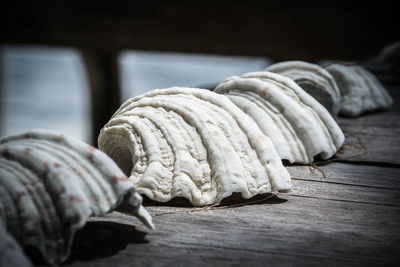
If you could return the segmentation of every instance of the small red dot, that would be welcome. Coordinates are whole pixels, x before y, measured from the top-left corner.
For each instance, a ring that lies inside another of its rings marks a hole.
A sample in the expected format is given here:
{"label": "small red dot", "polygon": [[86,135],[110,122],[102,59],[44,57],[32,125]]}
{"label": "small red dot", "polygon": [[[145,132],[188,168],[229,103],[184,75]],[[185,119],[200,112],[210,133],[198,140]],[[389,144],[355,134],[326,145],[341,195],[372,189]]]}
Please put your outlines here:
{"label": "small red dot", "polygon": [[56,141],[60,142],[63,141],[64,137],[64,134],[60,134],[56,139]]}
{"label": "small red dot", "polygon": [[126,181],[130,180],[127,178],[129,177],[123,176],[118,177],[117,175],[113,175],[112,177],[112,181],[115,183],[117,183],[121,181]]}
{"label": "small red dot", "polygon": [[69,195],[69,200],[73,202],[82,203],[84,202],[84,200],[78,196],[76,195],[71,195],[73,194]]}
{"label": "small red dot", "polygon": [[32,150],[33,149],[26,147],[28,148],[24,148],[24,153],[27,155],[29,155]]}

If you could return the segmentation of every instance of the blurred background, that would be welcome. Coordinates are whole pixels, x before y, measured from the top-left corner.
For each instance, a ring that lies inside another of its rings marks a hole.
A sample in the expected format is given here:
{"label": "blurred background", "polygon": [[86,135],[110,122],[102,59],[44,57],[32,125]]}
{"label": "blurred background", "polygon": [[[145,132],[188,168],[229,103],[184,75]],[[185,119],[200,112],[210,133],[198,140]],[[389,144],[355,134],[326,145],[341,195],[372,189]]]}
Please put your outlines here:
{"label": "blurred background", "polygon": [[287,60],[303,60],[313,62],[324,60],[346,60],[366,62],[380,53],[384,47],[400,39],[400,25],[395,2],[387,0],[379,1],[252,1],[125,1],[17,1],[2,1],[0,11],[0,136],[15,134],[34,128],[50,128],[69,134],[95,145],[98,132],[123,101],[152,89],[176,86],[198,87],[211,89],[220,81],[229,76],[262,69],[273,62]]}

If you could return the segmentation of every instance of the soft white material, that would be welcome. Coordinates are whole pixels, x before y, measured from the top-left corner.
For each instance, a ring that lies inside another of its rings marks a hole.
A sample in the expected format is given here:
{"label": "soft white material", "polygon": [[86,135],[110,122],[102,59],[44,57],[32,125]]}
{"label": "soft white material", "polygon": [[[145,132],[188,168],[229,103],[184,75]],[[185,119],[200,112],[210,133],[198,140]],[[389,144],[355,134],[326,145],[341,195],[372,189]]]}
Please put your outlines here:
{"label": "soft white material", "polygon": [[390,107],[392,103],[392,99],[380,82],[375,78],[373,74],[368,71],[361,66],[356,65],[331,64],[325,67],[325,68],[335,79],[341,94],[341,101],[340,114],[344,116],[356,117],[365,112],[373,111],[379,109],[386,109]]}
{"label": "soft white material", "polygon": [[338,114],[340,109],[340,93],[335,81],[331,74],[318,65],[302,61],[287,61],[285,62],[281,62],[271,65],[264,70],[277,73],[290,78],[296,82],[299,86],[317,100],[334,116]]}
{"label": "soft white material", "polygon": [[245,199],[260,194],[275,191],[285,191],[291,189],[291,180],[269,138],[264,135],[253,121],[224,96],[199,88],[171,88],[154,90],[125,102],[101,131],[98,140],[99,148],[113,158],[125,173],[129,174],[139,193],[144,194],[156,201],[166,202],[175,197],[185,197],[195,206],[216,204],[233,193],[240,192]]}
{"label": "soft white material", "polygon": [[341,130],[329,113],[322,105],[302,89],[291,79],[275,73],[265,71],[259,72],[248,73],[240,77],[231,77],[222,82],[215,90],[215,92],[226,95],[234,103],[254,120],[262,130],[264,134],[271,138],[280,157],[290,162],[305,163],[313,162],[315,156],[320,155],[322,159],[329,159],[340,148],[344,141],[344,136]]}
{"label": "soft white material", "polygon": [[3,221],[7,229],[22,246],[31,245],[37,247],[48,264],[61,263],[67,259],[75,232],[84,226],[89,216],[105,214],[118,206],[124,201],[128,211],[136,216],[149,227],[153,228],[150,216],[141,204],[142,200],[141,196],[136,193],[134,186],[114,162],[104,153],[86,144],[72,138],[56,132],[45,130],[35,130],[24,134],[5,138],[0,140],[0,210],[0,221]]}

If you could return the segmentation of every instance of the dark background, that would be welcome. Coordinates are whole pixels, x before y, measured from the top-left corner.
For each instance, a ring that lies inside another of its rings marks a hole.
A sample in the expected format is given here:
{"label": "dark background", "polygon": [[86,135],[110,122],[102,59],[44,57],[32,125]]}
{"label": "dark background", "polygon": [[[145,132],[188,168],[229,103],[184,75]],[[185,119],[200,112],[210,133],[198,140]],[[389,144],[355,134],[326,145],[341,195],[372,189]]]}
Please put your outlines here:
{"label": "dark background", "polygon": [[310,61],[328,59],[360,60],[379,53],[383,46],[387,45],[399,38],[399,21],[396,17],[396,1],[383,0],[379,1],[254,1],[121,1],[51,1],[46,0],[25,2],[17,1],[3,1],[0,15],[1,43],[21,43],[69,46],[101,50],[137,49],[167,51],[265,56],[278,60],[300,59]]}

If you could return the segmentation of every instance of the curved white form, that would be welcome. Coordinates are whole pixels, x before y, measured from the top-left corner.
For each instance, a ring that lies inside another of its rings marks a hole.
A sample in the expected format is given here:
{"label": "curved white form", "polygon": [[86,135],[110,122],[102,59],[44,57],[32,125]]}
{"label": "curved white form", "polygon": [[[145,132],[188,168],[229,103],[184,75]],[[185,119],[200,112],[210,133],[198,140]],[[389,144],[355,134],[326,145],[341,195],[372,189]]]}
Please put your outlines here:
{"label": "curved white form", "polygon": [[176,87],[172,88],[154,90],[125,102],[101,131],[98,140],[99,148],[113,158],[125,173],[129,174],[139,193],[144,194],[156,201],[166,202],[175,197],[186,197],[193,205],[200,206],[216,204],[233,193],[239,191],[244,198],[250,198],[256,195],[273,191],[288,191],[291,187],[291,180],[269,138],[264,135],[253,121],[224,96],[202,89]]}
{"label": "curved white form", "polygon": [[153,228],[150,216],[141,204],[142,198],[136,192],[134,186],[114,162],[104,153],[80,141],[56,132],[45,130],[34,130],[24,134],[0,139],[0,217],[9,232],[23,247],[29,245],[37,247],[48,264],[61,263],[67,259],[75,232],[84,226],[89,216],[105,214],[124,202],[128,212],[133,214],[149,227]]}
{"label": "curved white form", "polygon": [[317,100],[334,116],[338,114],[340,109],[340,93],[335,81],[331,74],[318,65],[302,61],[287,61],[285,62],[281,62],[268,66],[265,70],[283,75],[292,79],[304,90]]}
{"label": "curved white form", "polygon": [[260,72],[247,73],[241,77],[231,77],[222,82],[215,90],[215,92],[225,95],[256,122],[266,136],[270,137],[280,157],[290,162],[305,163],[313,162],[315,156],[319,156],[323,159],[327,159],[333,156],[344,142],[344,136],[341,130],[330,114],[321,104],[302,89],[291,79],[281,75],[266,71]]}
{"label": "curved white form", "polygon": [[359,65],[347,65],[335,63],[327,66],[325,68],[335,79],[341,94],[341,101],[340,114],[344,116],[355,117],[360,115],[365,112],[370,112],[379,109],[386,109],[390,107],[393,101],[389,94],[379,81],[375,77],[374,75]]}

